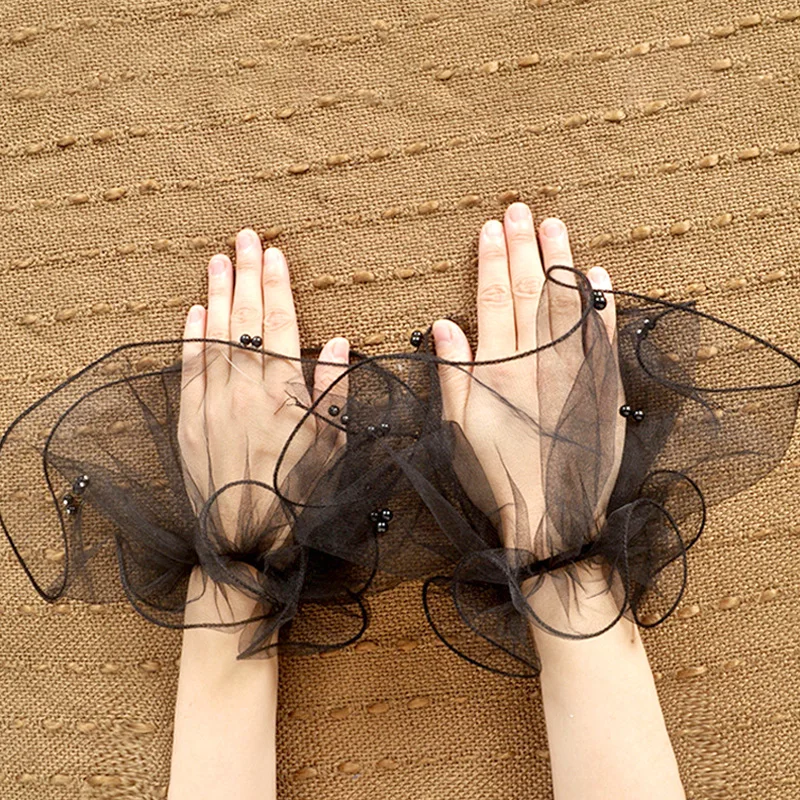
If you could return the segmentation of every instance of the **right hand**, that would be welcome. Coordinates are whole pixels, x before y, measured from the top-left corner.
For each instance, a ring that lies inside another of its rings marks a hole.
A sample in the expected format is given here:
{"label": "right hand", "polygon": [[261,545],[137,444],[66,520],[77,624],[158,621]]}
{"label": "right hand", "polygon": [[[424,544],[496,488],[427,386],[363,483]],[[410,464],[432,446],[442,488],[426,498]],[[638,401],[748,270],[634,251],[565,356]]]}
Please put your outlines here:
{"label": "right hand", "polygon": [[[537,375],[537,355],[505,363],[471,367],[439,366],[445,419],[459,423],[483,469],[500,510],[500,535],[506,547],[524,547],[536,553],[536,539],[545,510],[545,490],[542,471],[542,443],[531,422],[515,419],[509,414],[497,414],[502,404],[474,379],[482,381],[550,431],[554,429],[584,357],[579,330],[547,356],[548,375]],[[574,266],[566,229],[559,219],[547,218],[539,228],[544,265],[540,257],[530,209],[523,203],[512,203],[506,211],[504,224],[492,219],[483,225],[479,241],[478,308],[478,348],[475,360],[502,358],[540,346],[566,332],[578,321],[581,308],[579,291],[566,290],[555,293],[550,300],[549,314],[538,314],[546,270],[553,265]],[[433,327],[437,356],[454,361],[473,361],[465,333],[450,320],[437,320]],[[599,528],[620,467],[625,435],[625,419],[615,412],[614,462],[600,495],[594,522]],[[529,541],[517,541],[514,499],[506,470],[522,493],[527,509]],[[614,294],[606,294],[607,307],[601,312],[609,338],[616,348]],[[608,272],[594,267],[586,274],[594,289],[611,289]],[[559,281],[576,283],[574,274],[563,270],[554,275]],[[546,406],[540,408],[540,382],[546,383]],[[619,379],[616,409],[625,401]]]}

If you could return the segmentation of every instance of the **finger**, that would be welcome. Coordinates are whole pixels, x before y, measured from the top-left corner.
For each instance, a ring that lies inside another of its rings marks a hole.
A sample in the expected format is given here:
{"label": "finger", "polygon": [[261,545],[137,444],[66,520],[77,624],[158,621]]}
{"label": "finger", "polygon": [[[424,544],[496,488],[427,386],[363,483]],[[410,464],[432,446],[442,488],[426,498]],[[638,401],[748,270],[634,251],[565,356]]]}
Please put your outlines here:
{"label": "finger", "polygon": [[[472,371],[472,367],[439,364],[437,369],[441,388],[444,418],[456,422],[463,427],[465,407],[468,399]],[[450,320],[440,319],[435,322],[432,329],[435,345],[436,356],[451,361],[472,361],[471,349],[466,336],[459,326]]]}
{"label": "finger", "polygon": [[[614,296],[611,292],[612,286],[610,277],[606,270],[600,267],[594,267],[587,271],[586,275],[592,286],[593,290],[603,291],[606,302],[605,308],[599,311],[613,351],[614,359],[618,358],[616,343],[616,309]],[[618,390],[617,405],[621,406],[624,402],[624,387],[620,378],[618,382]],[[624,429],[624,419],[620,416],[617,423]]]}
{"label": "finger", "polygon": [[[246,228],[238,232],[236,239],[236,255],[235,276],[230,324],[230,338],[238,342],[243,334],[253,337],[262,338],[263,310],[262,287],[262,249],[260,239],[254,230]],[[243,348],[232,348],[231,379],[239,376],[260,382],[263,378],[263,355]]]}
{"label": "finger", "polygon": [[[204,358],[205,346],[203,342],[184,342],[182,349],[181,397],[180,408],[185,408],[193,413],[202,409],[205,392],[205,383]],[[200,305],[193,305],[190,309],[186,318],[183,336],[184,340],[195,338],[204,338],[206,314],[204,306]]]}
{"label": "finger", "polygon": [[[329,419],[338,426],[346,412],[346,404],[348,388],[348,378],[344,377],[340,380],[336,380],[345,372],[349,363],[349,343],[347,339],[342,337],[337,337],[328,341],[320,352],[314,373],[313,390],[313,399],[315,403],[323,394],[328,393],[326,397],[317,409],[317,413],[323,417],[319,424],[326,424],[324,420]],[[328,365],[323,362],[334,362],[343,366]],[[340,436],[344,438],[344,432],[340,430]]]}
{"label": "finger", "polygon": [[[626,419],[616,411],[625,403],[624,388],[617,364],[615,368],[617,377],[617,392],[615,408],[612,412],[616,421],[614,444],[614,465],[611,470],[598,502],[598,514],[604,514],[605,510],[616,480],[624,449],[626,430]],[[598,267],[594,267],[587,271],[586,275],[594,290],[605,291],[606,307],[599,311],[613,349],[613,356],[616,360],[618,356],[616,346],[616,311],[614,295],[610,292],[612,285],[610,277],[605,269]]]}
{"label": "finger", "polygon": [[[548,303],[550,331],[552,338],[557,338],[564,334],[578,322],[581,312],[581,300],[577,285],[575,274],[568,270],[554,270],[551,276],[557,283],[550,283]],[[567,230],[563,222],[556,218],[547,218],[540,224],[540,242],[543,264],[545,272],[555,265],[574,266]],[[559,282],[568,286],[560,286]]]}
{"label": "finger", "polygon": [[477,308],[478,316],[478,360],[495,358],[514,354],[516,350],[516,332],[505,236],[502,223],[497,220],[488,220],[483,227],[479,239],[479,259]]}
{"label": "finger", "polygon": [[[233,269],[229,258],[223,254],[217,254],[210,260],[208,270],[209,277],[208,300],[208,310],[206,316],[206,338],[230,341],[230,313],[233,289]],[[206,347],[205,357],[206,363],[206,385],[212,382],[218,385],[224,385],[228,381],[230,369],[228,361],[230,357],[230,346],[210,342]]]}
{"label": "finger", "polygon": [[[293,357],[300,357],[299,333],[287,262],[281,250],[275,247],[270,247],[265,251],[262,275],[263,303],[263,348]],[[299,361],[280,361],[270,358],[265,365],[265,370],[274,371],[286,378],[300,371]]]}
{"label": "finger", "polygon": [[606,306],[600,313],[605,325],[609,340],[613,345],[616,334],[616,316],[615,297],[610,291],[612,286],[610,277],[606,270],[600,267],[593,267],[587,271],[586,275],[592,286],[593,290],[603,291],[606,302]]}
{"label": "finger", "polygon": [[536,347],[536,316],[544,278],[531,211],[525,203],[515,201],[506,210],[504,228],[509,261],[516,330],[516,347],[518,351],[526,351]]}
{"label": "finger", "polygon": [[[204,342],[183,342],[182,351],[181,391],[178,418],[178,438],[181,461],[185,468],[186,483],[192,505],[199,512],[198,500],[205,495],[205,484],[201,467],[205,451],[205,440],[206,420],[205,411],[206,377],[205,366],[206,346]],[[185,323],[183,336],[184,340],[205,337],[207,312],[202,305],[193,305],[188,312]]]}

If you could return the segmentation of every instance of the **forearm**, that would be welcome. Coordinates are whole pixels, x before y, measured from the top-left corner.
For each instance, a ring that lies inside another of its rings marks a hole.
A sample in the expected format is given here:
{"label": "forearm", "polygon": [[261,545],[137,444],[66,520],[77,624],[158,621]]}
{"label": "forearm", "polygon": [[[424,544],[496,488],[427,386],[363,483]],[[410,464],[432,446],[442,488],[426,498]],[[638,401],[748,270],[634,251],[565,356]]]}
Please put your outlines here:
{"label": "forearm", "polygon": [[[596,637],[576,640],[560,638],[532,625],[536,646],[542,663],[541,686],[548,735],[555,800],[642,800],[682,800],[685,796],[648,661],[637,627],[624,618],[606,632]],[[590,591],[579,601],[596,612],[614,614],[611,596],[589,597]]]}
{"label": "forearm", "polygon": [[[278,674],[278,657],[237,660],[239,632],[202,628],[184,629],[176,704],[169,800],[212,800],[235,797],[239,800],[272,800],[276,797],[275,744]],[[244,595],[227,587],[234,618],[210,582],[203,596],[186,607],[185,622],[240,619],[255,614],[256,603]],[[196,568],[190,581],[188,597],[197,597],[202,583],[200,569]]]}

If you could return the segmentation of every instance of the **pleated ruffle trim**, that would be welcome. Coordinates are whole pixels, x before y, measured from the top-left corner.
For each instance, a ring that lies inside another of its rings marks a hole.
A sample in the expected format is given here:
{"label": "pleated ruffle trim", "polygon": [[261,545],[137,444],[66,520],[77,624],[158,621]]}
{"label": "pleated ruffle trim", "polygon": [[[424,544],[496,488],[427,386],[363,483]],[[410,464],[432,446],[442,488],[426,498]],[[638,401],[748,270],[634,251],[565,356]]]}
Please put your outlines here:
{"label": "pleated ruffle trim", "polygon": [[[238,342],[195,340],[190,364],[184,339],[137,342],[116,347],[53,389],[16,417],[0,441],[0,483],[9,489],[0,502],[0,522],[17,557],[42,598],[104,603],[126,599],[145,618],[165,627],[184,628],[189,577],[195,566],[224,593],[232,586],[254,600],[252,616],[227,623],[201,619],[191,624],[239,630],[241,657],[320,652],[353,644],[369,626],[368,596],[408,580],[422,581],[421,604],[434,632],[457,654],[490,670],[513,676],[534,676],[540,669],[530,628],[573,639],[598,635],[624,616],[643,626],[657,626],[677,608],[686,587],[690,549],[704,530],[707,508],[762,479],[785,454],[797,418],[800,364],[790,353],[689,303],[673,303],[622,290],[596,292],[579,271],[557,266],[548,271],[536,318],[537,347],[504,359],[449,363],[435,354],[430,329],[415,336],[409,351],[370,355],[355,352],[331,386],[321,394],[312,385],[318,350],[304,351],[298,360]],[[242,395],[229,417],[198,388],[218,364],[245,349],[250,363],[230,373]],[[466,402],[448,414],[448,389],[457,385]],[[49,497],[47,507],[33,509],[19,497]],[[612,337],[606,324],[612,294],[617,305]]]}

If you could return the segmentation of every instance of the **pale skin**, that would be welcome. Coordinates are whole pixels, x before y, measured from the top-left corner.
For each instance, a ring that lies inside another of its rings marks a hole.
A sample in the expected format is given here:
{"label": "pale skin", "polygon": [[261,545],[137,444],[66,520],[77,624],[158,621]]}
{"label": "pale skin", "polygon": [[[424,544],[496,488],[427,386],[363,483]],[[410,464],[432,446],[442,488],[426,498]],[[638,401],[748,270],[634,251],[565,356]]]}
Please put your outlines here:
{"label": "pale skin", "polygon": [[[275,745],[278,674],[278,658],[236,660],[239,635],[207,628],[184,629],[176,707],[169,800],[227,798],[268,800],[276,796]],[[222,358],[219,345],[187,342],[183,348],[184,367],[178,436],[188,482],[189,475],[206,497],[206,451],[210,452],[216,489],[241,477],[245,451],[249,454],[255,478],[270,484],[280,447],[303,413],[299,406],[286,403],[286,397],[271,389],[299,377],[299,362],[272,359],[262,367],[262,357],[235,347]],[[186,320],[183,339],[205,338],[237,341],[242,333],[262,335],[264,349],[292,356],[300,356],[299,337],[286,260],[276,247],[263,252],[256,232],[246,228],[237,235],[235,277],[232,262],[222,254],[209,261],[208,309],[193,305]],[[243,620],[257,613],[255,601],[236,589],[225,587],[230,606],[221,601],[215,586],[186,607],[186,623]],[[346,364],[349,356],[348,340],[338,337],[326,343],[319,360]],[[325,391],[339,372],[335,366],[318,365],[314,378],[315,391]],[[221,493],[222,520],[234,520],[236,491]],[[192,575],[187,595],[197,599],[203,579],[197,567]],[[313,437],[313,421],[310,417],[298,444]],[[197,356],[205,357],[205,369],[200,371]],[[259,425],[266,418],[269,427]]]}
{"label": "pale skin", "polygon": [[[597,638],[575,640],[558,638],[530,624],[542,665],[541,683],[556,800],[640,800],[682,800],[685,796],[642,641],[635,626],[623,619]],[[184,630],[175,720],[169,800],[212,800],[231,797],[265,800],[276,797],[275,742],[278,658],[236,660],[238,635],[203,628]],[[247,418],[269,413],[273,429],[287,435],[303,413],[268,386],[283,387],[298,363],[269,359],[262,373],[260,358],[235,348],[228,355],[235,367],[217,352],[205,351],[206,369],[195,377],[187,365],[203,354],[202,343],[184,344],[185,394],[182,398],[179,437],[186,470],[201,489],[205,465],[198,454],[216,451],[214,485],[241,478],[242,453],[258,454],[257,477],[270,484],[282,437],[248,433],[227,424],[218,441],[213,441],[215,419]],[[546,269],[553,264],[573,265],[567,230],[559,219],[547,218],[536,231],[528,205],[516,202],[507,209],[502,223],[491,219],[482,228],[479,241],[478,304],[478,346],[474,360],[502,357],[536,347],[535,312]],[[242,333],[262,335],[264,348],[291,356],[300,354],[299,336],[286,259],[278,248],[263,250],[256,234],[247,228],[237,235],[236,268],[225,255],[214,256],[209,266],[209,307],[193,306],[186,320],[184,338],[202,337],[237,340]],[[470,378],[455,368],[440,365],[445,418],[459,422],[479,458],[499,502],[509,499],[506,475],[493,455],[499,447],[507,466],[514,463],[513,440],[492,442],[482,440],[481,403],[470,395]],[[213,590],[187,606],[186,621],[240,619],[254,612],[255,602],[228,587],[229,605],[216,603]],[[456,362],[473,360],[465,334],[453,322],[438,319],[433,328],[437,355]],[[316,366],[314,392],[326,390],[349,359],[348,340],[338,337],[327,342],[318,359],[333,364]],[[541,515],[543,493],[536,472],[519,467],[514,479],[522,489],[531,518]],[[592,605],[599,616],[613,614],[608,596],[591,598],[591,591],[580,601]],[[612,287],[607,272],[595,267],[586,274],[596,289]],[[600,520],[620,463],[618,457],[596,516]],[[486,367],[473,367],[488,384],[496,373],[501,387],[504,373]],[[611,338],[615,326],[612,294],[603,317]],[[188,595],[196,598],[202,575],[194,571]],[[502,513],[501,529],[513,524],[513,508]],[[313,437],[315,422],[309,418],[304,436]],[[619,444],[624,440],[623,420],[614,434]],[[589,584],[595,576],[585,568]],[[331,450],[344,444],[337,438]]]}

